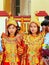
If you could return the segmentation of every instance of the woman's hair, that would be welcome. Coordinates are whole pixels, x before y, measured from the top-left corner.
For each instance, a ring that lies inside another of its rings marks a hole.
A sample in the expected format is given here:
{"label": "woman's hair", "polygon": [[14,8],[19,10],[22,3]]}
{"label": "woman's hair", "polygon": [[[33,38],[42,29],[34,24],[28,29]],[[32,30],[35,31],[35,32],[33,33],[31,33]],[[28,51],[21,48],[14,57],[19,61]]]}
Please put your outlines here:
{"label": "woman's hair", "polygon": [[30,29],[30,25],[33,23],[35,23],[37,26],[38,30],[36,34],[39,34],[40,30],[40,27],[34,22],[31,22],[29,26],[28,34],[32,34],[31,30]]}
{"label": "woman's hair", "polygon": [[[16,31],[14,35],[16,36],[18,32],[20,29],[20,27],[18,26],[13,25],[16,27]],[[7,30],[8,29],[8,27],[9,27],[14,24],[9,24],[11,25],[8,25]],[[9,37],[10,35],[9,31],[7,31],[8,35]]]}

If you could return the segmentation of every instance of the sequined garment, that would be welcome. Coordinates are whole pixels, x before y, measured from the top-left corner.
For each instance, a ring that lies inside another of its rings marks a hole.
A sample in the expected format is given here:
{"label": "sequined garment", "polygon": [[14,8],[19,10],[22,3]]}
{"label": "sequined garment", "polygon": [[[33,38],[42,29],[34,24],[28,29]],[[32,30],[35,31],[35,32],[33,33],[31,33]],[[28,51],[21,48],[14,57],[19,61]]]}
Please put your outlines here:
{"label": "sequined garment", "polygon": [[42,35],[40,32],[40,34],[34,37],[35,36],[30,35],[30,34],[24,37],[25,45],[26,43],[28,47],[27,51],[28,57],[28,62],[29,64],[27,65],[43,65],[42,57],[41,54],[41,50],[43,42],[44,34],[43,36],[43,32]]}
{"label": "sequined garment", "polygon": [[2,65],[26,65],[26,45],[25,45],[23,40],[19,41],[18,41],[20,37],[19,36],[18,38],[19,34],[14,37],[10,38],[12,37],[9,37],[5,34],[3,34],[2,37],[2,45],[3,51],[2,55],[3,55],[2,61]]}
{"label": "sequined garment", "polygon": [[17,42],[16,37],[11,38],[9,37],[2,37],[2,41],[3,53],[3,60],[2,61],[3,65],[6,63],[8,65],[17,65],[18,60],[17,49]]}

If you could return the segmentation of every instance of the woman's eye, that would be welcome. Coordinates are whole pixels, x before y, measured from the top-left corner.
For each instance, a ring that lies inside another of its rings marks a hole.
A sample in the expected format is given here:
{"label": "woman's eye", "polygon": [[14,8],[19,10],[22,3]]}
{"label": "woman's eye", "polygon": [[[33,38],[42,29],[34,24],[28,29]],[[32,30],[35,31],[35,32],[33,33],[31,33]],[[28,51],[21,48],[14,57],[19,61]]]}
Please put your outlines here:
{"label": "woman's eye", "polygon": [[11,28],[14,29],[14,28],[15,27]]}
{"label": "woman's eye", "polygon": [[34,26],[35,28],[37,27],[35,26]]}
{"label": "woman's eye", "polygon": [[10,27],[9,29],[11,29]]}

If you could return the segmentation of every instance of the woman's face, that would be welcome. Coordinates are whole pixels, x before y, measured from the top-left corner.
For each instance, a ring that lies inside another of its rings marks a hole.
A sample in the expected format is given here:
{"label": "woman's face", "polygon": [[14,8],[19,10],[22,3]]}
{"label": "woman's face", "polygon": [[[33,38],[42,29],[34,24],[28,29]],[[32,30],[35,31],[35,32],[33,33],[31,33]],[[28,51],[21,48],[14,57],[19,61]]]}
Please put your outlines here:
{"label": "woman's face", "polygon": [[38,30],[37,24],[33,23],[31,23],[30,26],[30,30],[32,34],[36,34]]}
{"label": "woman's face", "polygon": [[8,33],[9,31],[10,35],[14,35],[16,31],[16,27],[14,25],[10,25],[8,28]]}

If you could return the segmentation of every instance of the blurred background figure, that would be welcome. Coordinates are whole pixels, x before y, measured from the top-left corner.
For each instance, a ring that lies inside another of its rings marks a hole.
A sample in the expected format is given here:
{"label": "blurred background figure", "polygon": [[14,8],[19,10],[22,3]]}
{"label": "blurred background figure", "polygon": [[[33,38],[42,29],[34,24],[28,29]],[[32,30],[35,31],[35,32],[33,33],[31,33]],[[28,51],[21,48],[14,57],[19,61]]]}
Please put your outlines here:
{"label": "blurred background figure", "polygon": [[41,23],[42,29],[42,31],[45,30],[45,35],[43,47],[42,52],[43,57],[48,58],[49,54],[49,16],[46,16],[44,21]]}

